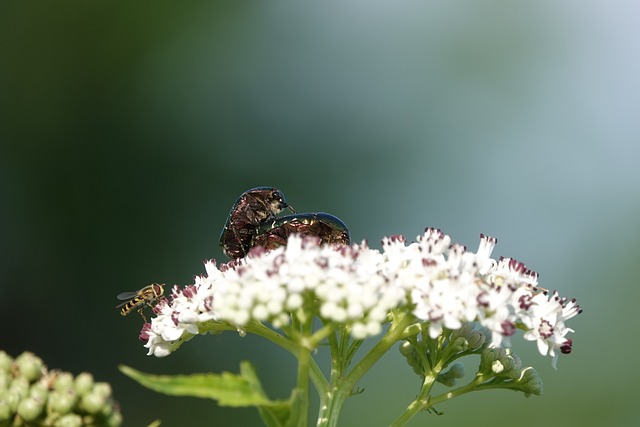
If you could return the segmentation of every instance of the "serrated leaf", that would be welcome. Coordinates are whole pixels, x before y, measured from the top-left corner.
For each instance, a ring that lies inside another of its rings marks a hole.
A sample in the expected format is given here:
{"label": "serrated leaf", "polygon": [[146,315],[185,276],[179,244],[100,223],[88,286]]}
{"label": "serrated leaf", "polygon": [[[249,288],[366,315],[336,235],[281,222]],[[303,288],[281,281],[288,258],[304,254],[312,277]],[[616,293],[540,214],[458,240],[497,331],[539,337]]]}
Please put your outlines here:
{"label": "serrated leaf", "polygon": [[217,400],[221,406],[243,407],[252,406],[279,408],[290,404],[286,402],[269,400],[264,393],[253,368],[248,362],[241,362],[241,374],[225,372],[218,374],[211,373],[184,375],[156,375],[144,373],[122,364],[119,368],[123,373],[151,390],[170,395],[206,398]]}

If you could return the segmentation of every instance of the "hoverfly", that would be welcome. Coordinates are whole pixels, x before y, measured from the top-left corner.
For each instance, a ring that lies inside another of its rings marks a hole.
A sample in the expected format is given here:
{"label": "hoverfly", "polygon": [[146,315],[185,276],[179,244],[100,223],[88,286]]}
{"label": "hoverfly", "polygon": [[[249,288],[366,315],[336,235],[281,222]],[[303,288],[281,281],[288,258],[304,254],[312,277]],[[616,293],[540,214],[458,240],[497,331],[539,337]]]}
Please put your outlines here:
{"label": "hoverfly", "polygon": [[278,218],[271,222],[266,222],[257,227],[257,232],[252,241],[251,247],[256,246],[261,246],[268,250],[286,245],[289,234],[298,234],[302,236],[314,236],[320,238],[320,244],[341,244],[350,245],[349,231],[345,223],[338,218],[327,213],[319,212],[315,213],[304,213],[285,216]]}
{"label": "hoverfly", "polygon": [[143,309],[147,306],[151,307],[153,303],[163,298],[164,290],[164,284],[150,284],[137,291],[129,292],[125,292],[117,295],[117,299],[122,300],[128,300],[115,307],[116,308],[122,307],[120,312],[122,316],[125,316],[131,312],[134,308],[138,308],[138,311],[143,318],[146,324],[147,320],[143,313]]}
{"label": "hoverfly", "polygon": [[291,212],[295,212],[287,203],[282,192],[275,187],[256,187],[241,194],[232,207],[220,237],[219,243],[227,257],[233,259],[246,256],[251,247],[251,243],[256,233],[257,227],[271,219],[275,219],[277,214],[287,207]]}

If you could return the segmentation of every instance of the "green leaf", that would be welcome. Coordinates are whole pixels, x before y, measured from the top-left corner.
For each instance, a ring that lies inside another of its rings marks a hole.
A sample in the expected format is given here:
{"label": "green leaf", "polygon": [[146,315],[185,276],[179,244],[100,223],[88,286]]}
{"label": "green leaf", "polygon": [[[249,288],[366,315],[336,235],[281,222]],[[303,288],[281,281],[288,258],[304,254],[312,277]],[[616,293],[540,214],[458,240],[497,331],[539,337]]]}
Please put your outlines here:
{"label": "green leaf", "polygon": [[237,374],[226,372],[215,374],[210,373],[185,375],[156,375],[144,373],[122,364],[119,368],[123,373],[149,389],[165,394],[179,396],[188,396],[213,399],[218,401],[221,406],[244,407],[250,406],[269,407],[273,411],[282,412],[290,403],[286,401],[272,401],[268,399],[261,386],[254,369],[249,362],[242,362],[240,367],[241,373]]}

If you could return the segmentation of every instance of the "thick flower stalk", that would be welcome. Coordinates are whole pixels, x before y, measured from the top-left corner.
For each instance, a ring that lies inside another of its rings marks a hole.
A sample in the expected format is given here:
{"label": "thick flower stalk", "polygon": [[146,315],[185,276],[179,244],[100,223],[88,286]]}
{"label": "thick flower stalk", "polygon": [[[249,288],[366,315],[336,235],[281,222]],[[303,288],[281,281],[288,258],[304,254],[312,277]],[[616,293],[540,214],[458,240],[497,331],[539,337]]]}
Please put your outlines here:
{"label": "thick flower stalk", "polygon": [[[554,368],[560,353],[570,353],[572,343],[566,322],[581,311],[575,301],[538,287],[538,275],[522,263],[510,258],[490,258],[497,240],[482,234],[478,250],[474,253],[457,244],[439,230],[428,228],[415,242],[407,244],[403,236],[384,237],[381,250],[369,248],[366,242],[350,246],[320,245],[317,238],[290,236],[286,246],[269,251],[256,246],[245,258],[219,265],[213,260],[205,263],[206,275],[196,277],[194,283],[183,288],[174,285],[169,299],[154,306],[155,317],[143,327],[140,335],[150,356],[165,357],[196,335],[235,329],[241,333],[257,333],[290,351],[299,360],[298,389],[305,403],[309,376],[320,395],[321,410],[317,425],[334,426],[344,401],[356,390],[356,383],[377,360],[396,343],[403,343],[400,350],[424,381],[419,395],[393,425],[401,426],[419,411],[435,411],[433,404],[466,392],[489,388],[518,389],[526,394],[542,394],[542,385],[535,369],[523,365],[510,349],[510,338],[521,329],[526,340],[535,341],[540,354],[550,357]],[[435,381],[450,387],[465,373],[455,360],[469,354],[481,354],[481,364],[474,381],[439,397],[431,395]],[[332,356],[331,376],[327,381],[311,356],[322,343],[328,343]],[[354,367],[350,365],[363,340],[372,337],[379,341]],[[295,425],[306,425],[306,418],[302,417]]]}

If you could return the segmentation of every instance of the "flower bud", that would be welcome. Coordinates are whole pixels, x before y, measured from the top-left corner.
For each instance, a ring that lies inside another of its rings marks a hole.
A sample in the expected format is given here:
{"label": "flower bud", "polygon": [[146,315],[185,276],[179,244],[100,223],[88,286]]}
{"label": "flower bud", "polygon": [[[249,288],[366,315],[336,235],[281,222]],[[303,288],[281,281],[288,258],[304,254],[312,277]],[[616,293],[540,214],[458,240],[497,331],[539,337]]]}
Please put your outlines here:
{"label": "flower bud", "polygon": [[459,363],[454,363],[448,370],[439,374],[436,380],[446,386],[451,387],[455,386],[456,380],[457,379],[464,377],[465,373],[465,369],[463,364]]}
{"label": "flower bud", "polygon": [[39,382],[32,385],[29,391],[29,396],[41,402],[47,402],[48,392],[47,388],[45,384]]}
{"label": "flower bud", "polygon": [[25,378],[30,382],[32,382],[38,379],[42,376],[43,364],[42,360],[36,356],[32,353],[28,352],[24,352],[15,359],[15,365],[20,373],[21,376]]}
{"label": "flower bud", "polygon": [[23,377],[14,378],[9,388],[9,392],[13,392],[18,396],[19,400],[27,396],[29,391],[29,383],[27,379]]}
{"label": "flower bud", "polygon": [[55,423],[53,427],[82,427],[83,423],[82,417],[76,414],[68,414],[58,419]]}
{"label": "flower bud", "polygon": [[77,394],[70,389],[68,390],[57,390],[52,392],[49,396],[48,402],[49,408],[59,414],[64,415],[70,413],[73,409],[77,401]]}
{"label": "flower bud", "polygon": [[424,370],[421,363],[416,350],[412,344],[412,343],[408,341],[404,341],[399,347],[400,353],[404,356],[406,360],[409,365],[417,375],[424,375]]}
{"label": "flower bud", "polygon": [[523,370],[520,378],[517,383],[521,384],[521,388],[525,395],[525,396],[534,395],[543,395],[543,386],[542,381],[537,371],[532,367],[528,367]]}
{"label": "flower bud", "polygon": [[0,391],[5,390],[7,390],[11,383],[11,378],[9,373],[4,371],[0,370]]}
{"label": "flower bud", "polygon": [[501,361],[501,360],[497,359],[499,360],[494,360],[491,365],[491,370],[495,375],[502,373],[505,369],[505,367]]}
{"label": "flower bud", "polygon": [[470,333],[468,337],[469,347],[471,349],[479,349],[485,344],[487,336],[486,335],[483,331],[479,330],[475,330]]}
{"label": "flower bud", "polygon": [[481,354],[481,359],[479,371],[488,374],[504,376],[507,376],[510,371],[519,367],[520,359],[513,355],[511,349],[507,348],[486,348]]}
{"label": "flower bud", "polygon": [[112,392],[112,390],[110,384],[105,382],[99,382],[94,385],[93,389],[93,393],[95,393],[102,397],[107,398],[111,396]]}
{"label": "flower bud", "polygon": [[61,390],[72,389],[74,382],[72,373],[65,372],[58,372],[54,379],[54,390]]}
{"label": "flower bud", "polygon": [[2,395],[0,392],[0,425],[8,425],[4,422],[8,422],[11,418],[13,414],[12,408],[8,402],[4,400]]}
{"label": "flower bud", "polygon": [[461,363],[455,363],[450,367],[449,371],[453,377],[459,379],[459,378],[463,378],[466,373],[465,366]]}
{"label": "flower bud", "polygon": [[75,390],[80,396],[88,392],[93,388],[94,382],[93,376],[89,373],[84,372],[78,375],[74,381],[75,385]]}
{"label": "flower bud", "polygon": [[34,421],[43,413],[44,404],[31,397],[27,397],[21,401],[18,405],[17,410],[17,414],[24,420],[28,422]]}
{"label": "flower bud", "polygon": [[122,423],[122,415],[118,412],[113,412],[113,413],[109,415],[107,419],[105,421],[105,426],[108,427],[119,427]]}
{"label": "flower bud", "polygon": [[0,372],[9,372],[11,367],[13,363],[13,359],[5,352],[4,351],[0,351]]}
{"label": "flower bud", "polygon": [[103,406],[106,402],[106,397],[93,391],[82,396],[80,402],[80,406],[90,414],[96,414],[101,411]]}
{"label": "flower bud", "polygon": [[[22,354],[6,367],[7,361],[11,362],[11,358],[0,351],[0,427],[9,426],[31,426],[42,425],[64,427],[80,427],[84,425],[118,427],[123,422],[118,406],[111,398],[111,386],[106,383],[95,383],[91,374],[83,373],[76,378],[70,373],[56,371],[48,372],[41,359],[28,352]],[[85,395],[79,400],[76,389]]]}
{"label": "flower bud", "polygon": [[485,374],[489,373],[493,373],[493,363],[497,360],[500,349],[496,348],[487,348],[482,351],[480,361],[479,372],[485,373]]}
{"label": "flower bud", "polygon": [[459,336],[453,340],[451,346],[451,351],[454,353],[458,353],[466,351],[469,347],[469,343],[466,337],[460,336]]}
{"label": "flower bud", "polygon": [[21,399],[20,395],[17,391],[13,390],[8,390],[3,394],[5,395],[0,395],[2,401],[6,403],[12,412],[15,412],[19,403]]}
{"label": "flower bud", "polygon": [[413,346],[410,342],[406,341],[404,341],[399,347],[400,352],[403,356],[407,357],[411,356],[414,352],[414,350]]}

